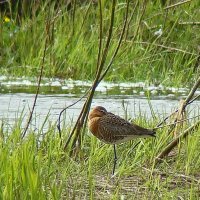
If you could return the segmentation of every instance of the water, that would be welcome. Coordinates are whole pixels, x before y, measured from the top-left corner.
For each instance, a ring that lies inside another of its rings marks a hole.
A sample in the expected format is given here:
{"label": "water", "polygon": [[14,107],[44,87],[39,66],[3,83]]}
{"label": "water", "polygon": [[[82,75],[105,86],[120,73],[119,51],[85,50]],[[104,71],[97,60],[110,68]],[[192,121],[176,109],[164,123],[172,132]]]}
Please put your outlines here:
{"label": "water", "polygon": [[[36,105],[31,125],[33,129],[41,127],[47,115],[49,114],[46,126],[47,129],[48,123],[56,123],[59,114],[61,110],[65,107],[70,105],[78,100],[78,98],[71,95],[39,95]],[[128,110],[128,115],[132,117],[136,117],[140,115],[146,116],[151,119],[151,112],[147,98],[139,98],[128,96],[108,96],[104,97],[102,96],[98,96],[93,99],[92,106],[100,105],[105,107],[109,111],[124,117],[125,113],[122,105],[122,101],[127,106]],[[24,124],[29,114],[29,111],[32,106],[34,98],[34,94],[18,93],[14,94],[1,94],[0,97],[1,101],[0,108],[0,118],[9,120],[9,124],[12,124],[20,118],[22,111],[25,117],[23,125]],[[152,99],[151,102],[152,107],[157,116],[160,116],[161,119],[173,111],[177,108],[178,100],[174,100]],[[66,123],[70,124],[74,122],[77,118],[82,107],[85,99],[84,99],[73,106],[69,108],[66,112]],[[190,106],[189,110],[196,111],[199,109],[200,103],[198,100]]]}
{"label": "water", "polygon": [[[147,93],[151,95],[151,105],[156,115],[162,119],[176,109],[178,106],[180,98],[184,98],[188,90],[183,88],[165,88],[165,92],[163,86],[147,86],[143,83],[124,83],[116,84],[103,82],[97,89],[97,91],[92,103],[92,107],[99,105],[104,106],[109,111],[124,117],[125,113],[121,102],[123,102],[128,111],[128,115],[134,118],[140,115],[150,118],[152,117],[148,101],[146,97]],[[77,101],[84,92],[88,89],[91,84],[88,82],[76,81],[62,81],[54,80],[54,81],[43,83],[43,87],[41,87],[41,93],[38,97],[31,125],[32,129],[40,129],[48,114],[48,119],[44,129],[48,128],[49,124],[57,122],[60,111],[67,106],[68,106]],[[36,83],[28,80],[8,81],[0,79],[1,83],[0,106],[0,119],[6,120],[10,126],[18,120],[23,112],[23,127],[25,125],[29,112],[32,107],[35,95],[31,90],[36,89]],[[77,118],[85,100],[85,98],[66,111],[66,115],[65,122],[71,125]],[[200,101],[196,101],[188,107],[192,115],[197,115],[200,105]],[[167,94],[166,91],[170,91]]]}

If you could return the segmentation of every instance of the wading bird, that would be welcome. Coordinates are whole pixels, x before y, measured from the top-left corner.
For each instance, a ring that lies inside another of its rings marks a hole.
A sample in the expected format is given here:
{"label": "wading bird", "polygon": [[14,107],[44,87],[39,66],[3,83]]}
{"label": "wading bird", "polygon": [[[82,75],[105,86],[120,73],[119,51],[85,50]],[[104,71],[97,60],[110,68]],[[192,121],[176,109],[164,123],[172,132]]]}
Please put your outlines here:
{"label": "wading bird", "polygon": [[155,137],[155,130],[151,129],[147,129],[139,126],[135,124],[132,124],[118,116],[113,114],[114,113],[107,112],[107,111],[104,107],[100,106],[96,106],[90,111],[89,116],[89,121],[88,123],[89,129],[92,133],[92,134],[105,143],[114,145],[114,164],[112,173],[114,175],[116,163],[117,163],[116,144],[122,143],[136,138]]}

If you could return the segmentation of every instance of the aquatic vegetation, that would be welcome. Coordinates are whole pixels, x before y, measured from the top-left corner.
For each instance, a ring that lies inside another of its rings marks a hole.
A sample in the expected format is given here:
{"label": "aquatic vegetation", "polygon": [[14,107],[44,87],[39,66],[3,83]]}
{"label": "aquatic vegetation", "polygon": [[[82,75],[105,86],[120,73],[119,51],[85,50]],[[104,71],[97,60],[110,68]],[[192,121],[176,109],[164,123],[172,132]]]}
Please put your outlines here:
{"label": "aquatic vegetation", "polygon": [[[12,10],[11,17],[2,16],[0,36],[0,46],[1,50],[0,69],[1,73],[17,76],[38,76],[38,71],[40,67],[45,42],[44,38],[49,37],[48,49],[45,60],[45,76],[50,77],[70,78],[74,79],[93,80],[98,53],[99,21],[99,9],[97,4],[87,3],[77,5],[73,16],[72,10],[67,10],[65,5],[61,3],[59,5],[42,3],[38,7],[33,9],[31,15],[26,15],[19,20],[14,10]],[[130,3],[128,23],[129,28],[126,31],[126,36],[119,50],[119,54],[116,58],[112,67],[105,79],[109,81],[129,81],[134,82],[143,81],[147,81],[154,84],[159,84],[175,86],[189,85],[195,77],[198,69],[198,53],[199,30],[197,25],[195,24],[198,19],[198,9],[199,5],[198,1],[193,1],[166,9],[161,6],[159,1],[147,3],[144,14],[140,21],[141,13],[140,11],[143,7],[143,1],[136,3]],[[116,7],[112,41],[109,48],[108,57],[109,61],[117,45],[119,37],[119,30],[122,29],[126,7],[124,2],[118,2]],[[111,3],[103,3],[103,45],[105,45],[106,35],[108,28]],[[49,16],[52,21],[52,25],[48,37],[46,34],[46,20]]]}

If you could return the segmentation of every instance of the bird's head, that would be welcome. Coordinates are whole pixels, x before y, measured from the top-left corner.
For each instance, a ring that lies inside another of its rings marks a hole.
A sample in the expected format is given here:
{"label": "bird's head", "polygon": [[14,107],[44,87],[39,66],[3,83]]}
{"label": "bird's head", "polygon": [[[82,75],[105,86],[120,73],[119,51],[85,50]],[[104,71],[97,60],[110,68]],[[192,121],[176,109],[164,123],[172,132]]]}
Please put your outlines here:
{"label": "bird's head", "polygon": [[90,111],[89,116],[89,120],[91,120],[93,118],[97,117],[101,117],[105,115],[106,115],[107,111],[104,107],[100,106],[97,106],[95,107]]}

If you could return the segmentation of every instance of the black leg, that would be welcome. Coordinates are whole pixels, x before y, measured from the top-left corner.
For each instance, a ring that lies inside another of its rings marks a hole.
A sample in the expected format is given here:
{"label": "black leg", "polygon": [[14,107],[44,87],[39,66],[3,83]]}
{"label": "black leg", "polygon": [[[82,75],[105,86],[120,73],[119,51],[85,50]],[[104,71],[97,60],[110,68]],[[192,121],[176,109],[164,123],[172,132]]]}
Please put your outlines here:
{"label": "black leg", "polygon": [[115,169],[117,162],[117,157],[116,148],[115,144],[113,145],[114,149],[114,164],[112,173],[114,176],[115,170]]}

